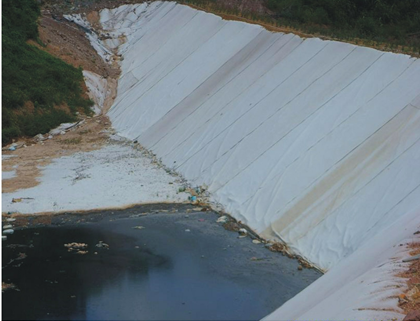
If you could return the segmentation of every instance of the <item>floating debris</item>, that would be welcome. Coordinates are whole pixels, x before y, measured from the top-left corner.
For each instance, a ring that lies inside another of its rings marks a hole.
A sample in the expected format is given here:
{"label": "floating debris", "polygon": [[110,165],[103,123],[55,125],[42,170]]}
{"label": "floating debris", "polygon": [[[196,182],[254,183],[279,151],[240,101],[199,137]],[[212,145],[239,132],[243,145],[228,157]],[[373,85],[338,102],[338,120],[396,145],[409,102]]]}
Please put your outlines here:
{"label": "floating debris", "polygon": [[215,221],[218,223],[226,223],[228,221],[228,217],[226,216],[222,216],[220,217]]}
{"label": "floating debris", "polygon": [[14,230],[12,229],[5,229],[7,230],[3,230],[3,234],[8,235],[9,234],[13,234],[14,232]]}
{"label": "floating debris", "polygon": [[[76,254],[85,254],[88,252],[81,250],[86,248],[89,246],[85,243],[81,243],[74,242],[65,244],[64,245],[67,249],[68,247],[68,252],[76,251]],[[81,252],[87,252],[85,253],[79,253]]]}
{"label": "floating debris", "polygon": [[140,229],[138,230],[143,229],[146,227],[140,226],[135,226],[131,228],[136,229]]}
{"label": "floating debris", "polygon": [[244,228],[240,228],[238,232],[239,232],[239,234],[243,235],[247,235],[248,231]]}
{"label": "floating debris", "polygon": [[104,241],[99,241],[98,245],[97,243],[96,246],[96,247],[100,248],[104,248],[109,249],[109,245],[103,242]]}
{"label": "floating debris", "polygon": [[253,242],[252,243],[256,244],[260,244],[262,242],[256,239],[255,239],[251,241]]}

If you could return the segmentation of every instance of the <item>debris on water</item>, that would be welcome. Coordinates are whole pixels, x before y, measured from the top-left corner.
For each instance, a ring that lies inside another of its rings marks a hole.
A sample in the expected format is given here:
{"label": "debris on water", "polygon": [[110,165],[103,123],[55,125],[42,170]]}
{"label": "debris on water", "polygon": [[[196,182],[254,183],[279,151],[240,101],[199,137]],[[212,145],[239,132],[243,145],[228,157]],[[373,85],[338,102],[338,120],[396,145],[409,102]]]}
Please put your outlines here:
{"label": "debris on water", "polygon": [[4,292],[8,290],[15,289],[16,289],[16,286],[14,284],[10,283],[8,283],[2,282],[2,292]]}
{"label": "debris on water", "polygon": [[7,230],[3,230],[3,234],[8,235],[9,234],[13,234],[14,232],[14,230],[12,229],[5,229]]}
{"label": "debris on water", "polygon": [[190,232],[190,229],[185,229],[185,232]]}
{"label": "debris on water", "polygon": [[196,207],[191,210],[195,211],[202,211],[202,208],[200,207]]}
{"label": "debris on water", "polygon": [[223,224],[223,226],[226,230],[231,231],[238,232],[240,228],[240,225],[237,223],[233,221],[227,221],[227,222]]}
{"label": "debris on water", "polygon": [[303,268],[300,264],[297,268],[298,271],[299,269],[299,271],[303,270]]}
{"label": "debris on water", "polygon": [[181,192],[185,192],[186,188],[184,187],[179,187],[178,191]]}
{"label": "debris on water", "polygon": [[10,229],[14,226],[10,225],[5,225],[4,224],[3,229]]}
{"label": "debris on water", "polygon": [[200,219],[197,221],[202,222],[206,221],[204,220],[206,219]]}
{"label": "debris on water", "polygon": [[226,223],[228,221],[228,217],[226,216],[222,216],[220,217],[215,221],[218,223]]}
{"label": "debris on water", "polygon": [[238,238],[246,238],[246,235],[239,235]]}
{"label": "debris on water", "polygon": [[273,243],[269,248],[270,251],[275,252],[284,252],[285,250],[285,248],[283,244],[276,242],[278,243]]}
{"label": "debris on water", "polygon": [[201,255],[201,258],[205,258],[205,256],[203,255]]}
{"label": "debris on water", "polygon": [[13,218],[12,218],[7,218],[6,221],[9,222],[13,222],[17,220]]}
{"label": "debris on water", "polygon": [[[82,252],[85,252],[81,250],[84,249],[88,247],[89,246],[85,243],[81,243],[74,242],[65,244],[64,245],[67,249],[68,247],[68,252],[77,251],[76,253]],[[80,253],[82,254],[84,253]]]}
{"label": "debris on water", "polygon": [[85,251],[79,250],[75,253],[78,254],[84,255],[88,253],[88,251]]}
{"label": "debris on water", "polygon": [[194,202],[197,200],[197,197],[195,196],[191,196],[190,199],[193,203]]}
{"label": "debris on water", "polygon": [[140,226],[135,226],[131,228],[136,229],[140,229],[138,230],[143,229],[146,227]]}
{"label": "debris on water", "polygon": [[253,242],[252,243],[256,244],[260,244],[262,242],[256,239],[255,239],[251,241]]}
{"label": "debris on water", "polygon": [[104,241],[99,241],[98,245],[97,243],[96,246],[96,247],[100,248],[104,248],[109,249],[109,245],[103,242]]}
{"label": "debris on water", "polygon": [[10,148],[9,146],[9,151],[15,151],[16,149],[16,147],[12,146]]}
{"label": "debris on water", "polygon": [[186,215],[183,217],[188,218],[189,218],[189,215]]}
{"label": "debris on water", "polygon": [[238,232],[239,232],[239,234],[243,235],[247,235],[248,231],[244,228],[240,228]]}
{"label": "debris on water", "polygon": [[18,260],[22,260],[26,258],[28,256],[24,253],[19,253],[17,258],[15,259]]}
{"label": "debris on water", "polygon": [[252,257],[251,260],[254,261],[260,261],[265,259],[263,258],[262,258]]}
{"label": "debris on water", "polygon": [[6,241],[7,240],[7,236],[2,236],[2,241]]}

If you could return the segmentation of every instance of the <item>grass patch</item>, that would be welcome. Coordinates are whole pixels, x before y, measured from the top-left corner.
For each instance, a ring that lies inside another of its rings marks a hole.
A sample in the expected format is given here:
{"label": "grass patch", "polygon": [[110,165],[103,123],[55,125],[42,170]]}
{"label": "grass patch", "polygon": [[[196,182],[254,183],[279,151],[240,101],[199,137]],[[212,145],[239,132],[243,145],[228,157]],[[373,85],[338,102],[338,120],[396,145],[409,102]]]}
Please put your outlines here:
{"label": "grass patch", "polygon": [[[34,0],[2,0],[2,66],[3,70],[2,77],[2,143],[7,144],[12,138],[23,135],[33,136],[39,133],[44,134],[61,123],[74,121],[76,111],[82,111],[87,114],[91,114],[90,107],[94,104],[91,100],[84,98],[82,88],[83,76],[81,68],[76,68],[26,42],[30,39],[38,41],[37,20],[40,14],[40,8]],[[32,108],[23,108],[28,101],[32,102]],[[68,110],[58,109],[57,105],[66,105]]]}
{"label": "grass patch", "polygon": [[420,52],[420,1],[414,0],[395,1],[391,0],[376,1],[348,0],[263,0],[263,5],[269,9],[269,13],[246,11],[238,7],[236,2],[228,2],[221,0],[180,0],[180,3],[192,5],[210,12],[222,15],[230,15],[249,20],[262,24],[285,29],[293,32],[343,41],[389,51],[400,52],[417,56]]}

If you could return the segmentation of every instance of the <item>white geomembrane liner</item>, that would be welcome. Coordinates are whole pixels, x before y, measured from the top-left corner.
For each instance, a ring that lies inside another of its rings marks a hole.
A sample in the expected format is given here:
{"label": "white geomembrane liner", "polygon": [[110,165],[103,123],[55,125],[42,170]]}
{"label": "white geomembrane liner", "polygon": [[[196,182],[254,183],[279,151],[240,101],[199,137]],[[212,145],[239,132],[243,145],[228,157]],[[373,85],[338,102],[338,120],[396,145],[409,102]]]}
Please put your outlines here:
{"label": "white geomembrane liner", "polygon": [[[419,226],[420,189],[420,60],[408,56],[384,52],[340,42],[304,39],[292,34],[272,33],[259,26],[235,21],[230,21],[171,2],[154,2],[103,10],[99,16],[103,27],[114,38],[106,40],[114,47],[122,34],[127,41],[117,48],[123,57],[117,97],[109,113],[114,127],[125,137],[135,139],[161,157],[164,164],[177,170],[195,185],[207,184],[214,200],[223,205],[227,211],[268,239],[282,239],[293,251],[329,273],[268,318],[305,319],[361,319],[401,317],[401,311],[396,306],[395,289],[382,282],[374,282],[378,275],[398,283],[392,275],[396,255],[403,255],[392,246],[407,238]],[[367,301],[356,299],[359,292]],[[383,269],[378,262],[388,262]],[[391,307],[394,312],[384,311]]]}

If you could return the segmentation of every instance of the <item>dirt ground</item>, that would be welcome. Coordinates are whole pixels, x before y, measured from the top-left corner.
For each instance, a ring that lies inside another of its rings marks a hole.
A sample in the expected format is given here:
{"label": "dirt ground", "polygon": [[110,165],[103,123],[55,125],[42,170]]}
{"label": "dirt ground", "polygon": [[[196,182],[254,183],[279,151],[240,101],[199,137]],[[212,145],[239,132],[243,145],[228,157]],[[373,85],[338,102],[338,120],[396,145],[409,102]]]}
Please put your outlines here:
{"label": "dirt ground", "polygon": [[[403,273],[397,276],[407,279],[407,290],[399,295],[399,307],[403,309],[407,315],[411,312],[416,311],[420,317],[420,259],[411,261],[408,269]],[[416,242],[408,245],[411,250],[409,254],[412,256],[420,255],[420,242]],[[420,230],[415,233],[420,234]],[[411,320],[411,318],[408,319]]]}
{"label": "dirt ground", "polygon": [[[119,67],[116,61],[111,65],[106,63],[97,53],[91,45],[83,30],[75,24],[64,19],[61,15],[52,13],[48,10],[43,10],[39,23],[39,30],[40,40],[45,44],[45,48],[34,41],[30,43],[76,67],[80,66],[85,70],[93,72],[107,79],[108,86],[107,90],[108,94],[103,107],[102,114],[95,117],[80,116],[80,120],[85,119],[82,123],[68,131],[63,135],[58,135],[44,141],[37,141],[33,138],[29,137],[19,139],[16,143],[21,147],[14,151],[8,151],[7,146],[3,150],[2,154],[13,156],[2,160],[2,171],[16,171],[16,176],[10,179],[2,180],[2,192],[7,193],[22,189],[34,187],[39,184],[37,179],[41,173],[41,168],[47,165],[55,158],[67,156],[76,152],[87,151],[98,149],[107,141],[108,134],[107,130],[111,130],[109,119],[105,115],[111,106],[117,94],[117,82],[120,72]],[[97,25],[98,17],[97,12],[92,12],[87,16],[92,23]],[[85,84],[83,88],[87,91]],[[48,137],[48,133],[43,136]]]}

